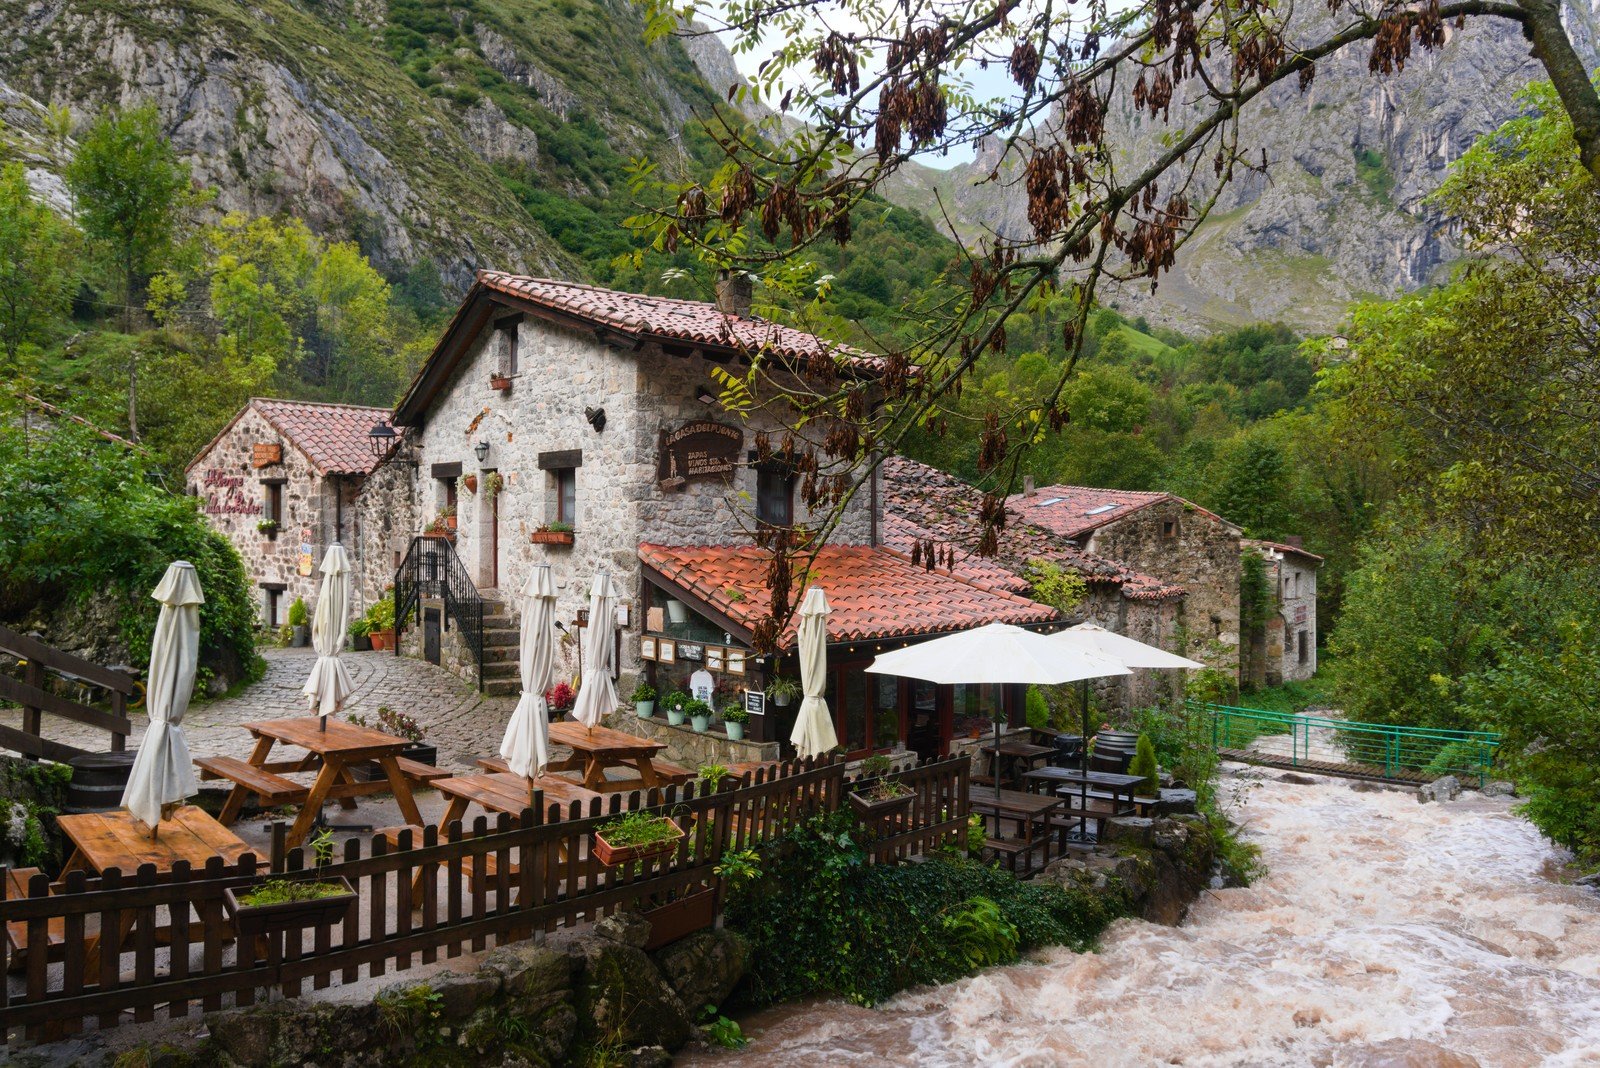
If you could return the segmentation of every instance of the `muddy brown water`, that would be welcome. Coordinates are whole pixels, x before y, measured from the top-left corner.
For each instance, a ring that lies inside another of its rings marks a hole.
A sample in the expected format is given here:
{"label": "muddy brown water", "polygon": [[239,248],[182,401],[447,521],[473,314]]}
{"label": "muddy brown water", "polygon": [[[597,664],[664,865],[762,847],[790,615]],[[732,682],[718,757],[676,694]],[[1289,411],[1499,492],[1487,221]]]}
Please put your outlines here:
{"label": "muddy brown water", "polygon": [[1557,882],[1564,858],[1505,802],[1469,794],[1455,804],[1419,804],[1409,792],[1356,792],[1338,779],[1288,785],[1269,779],[1251,784],[1239,812],[1249,838],[1262,846],[1271,874],[1250,887],[1209,892],[1178,929],[1124,919],[1107,931],[1098,953],[1079,955],[1056,949],[948,986],[910,991],[872,1009],[829,1001],[788,1006],[742,1020],[752,1041],[744,1051],[688,1054],[678,1064],[790,1066],[910,1064],[936,1066],[1008,1065],[1349,1066],[1353,1068],[1470,1068],[1474,1066],[1600,1066],[1600,894]]}

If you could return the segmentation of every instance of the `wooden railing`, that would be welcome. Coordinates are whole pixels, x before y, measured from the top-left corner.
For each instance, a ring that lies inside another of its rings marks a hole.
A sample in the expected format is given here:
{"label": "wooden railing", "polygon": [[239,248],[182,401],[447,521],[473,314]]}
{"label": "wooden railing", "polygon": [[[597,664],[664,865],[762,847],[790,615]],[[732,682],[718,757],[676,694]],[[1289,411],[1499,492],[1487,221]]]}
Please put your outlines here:
{"label": "wooden railing", "polygon": [[[477,818],[470,824],[410,831],[345,841],[342,857],[321,869],[320,878],[347,878],[357,893],[331,925],[271,935],[242,918],[237,925],[224,917],[224,891],[249,889],[280,873],[302,873],[309,864],[305,848],[282,852],[265,867],[251,854],[228,866],[217,857],[199,872],[182,865],[165,874],[146,864],[128,877],[111,868],[94,878],[76,870],[54,887],[43,874],[32,877],[25,896],[0,901],[0,918],[28,948],[17,963],[0,942],[0,965],[21,964],[25,993],[13,998],[0,989],[0,1025],[6,1034],[19,1027],[31,1038],[51,1038],[95,1021],[103,1029],[128,1016],[143,1021],[253,1003],[262,991],[298,996],[308,981],[315,990],[428,963],[598,918],[625,908],[658,920],[669,910],[693,910],[706,926],[721,912],[725,888],[714,870],[726,853],[757,848],[790,831],[809,816],[839,809],[853,784],[840,762],[783,765],[757,775],[748,786],[698,794],[693,787],[596,799],[588,806],[545,806],[539,794],[519,817]],[[901,770],[896,776],[915,796],[911,807],[869,841],[869,856],[875,864],[898,861],[960,841],[967,823],[968,760],[964,757]],[[640,809],[669,815],[687,831],[672,854],[614,867],[599,865],[588,849],[594,830],[621,811]]]}
{"label": "wooden railing", "polygon": [[[21,729],[0,724],[0,745],[26,756],[64,762],[88,751],[42,737],[42,715],[46,713],[108,731],[111,751],[123,751],[132,725],[126,714],[128,697],[134,692],[136,680],[130,674],[103,666],[57,649],[0,625],[0,649],[24,661],[22,680],[0,673],[0,698],[22,706]],[[110,712],[60,696],[48,688],[48,671],[89,686],[104,689],[109,693]]]}

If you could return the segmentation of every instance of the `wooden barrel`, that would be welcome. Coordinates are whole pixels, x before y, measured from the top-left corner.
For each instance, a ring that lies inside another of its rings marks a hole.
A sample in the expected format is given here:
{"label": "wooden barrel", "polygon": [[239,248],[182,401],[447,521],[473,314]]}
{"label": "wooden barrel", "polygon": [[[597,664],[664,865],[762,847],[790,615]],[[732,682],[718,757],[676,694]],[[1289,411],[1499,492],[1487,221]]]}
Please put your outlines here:
{"label": "wooden barrel", "polygon": [[71,814],[114,810],[120,806],[136,751],[84,754],[67,760],[74,772],[67,788],[64,811]]}

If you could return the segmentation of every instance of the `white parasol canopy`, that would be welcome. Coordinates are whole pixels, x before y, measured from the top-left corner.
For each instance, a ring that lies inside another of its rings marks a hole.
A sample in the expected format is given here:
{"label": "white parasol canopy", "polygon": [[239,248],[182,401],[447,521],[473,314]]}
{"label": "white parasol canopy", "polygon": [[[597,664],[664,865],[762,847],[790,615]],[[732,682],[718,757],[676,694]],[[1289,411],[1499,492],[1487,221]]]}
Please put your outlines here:
{"label": "white parasol canopy", "polygon": [[513,773],[530,778],[544,775],[549,763],[548,712],[544,695],[552,683],[556,639],[553,628],[556,592],[548,563],[534,566],[521,592],[520,667],[522,694],[508,724],[499,751]]}
{"label": "white parasol canopy", "polygon": [[198,663],[199,607],[205,600],[193,565],[186,561],[172,562],[152,596],[161,606],[151,646],[147,691],[149,725],[131,768],[122,803],[134,817],[155,830],[165,805],[183,801],[198,789],[186,739],[180,725],[191,698]]}
{"label": "white parasol canopy", "polygon": [[597,573],[591,592],[589,619],[583,638],[583,666],[580,687],[573,709],[573,717],[591,729],[599,724],[604,716],[616,709],[619,699],[612,676],[615,668],[614,637],[617,596],[608,571]]}
{"label": "white parasol canopy", "polygon": [[1105,676],[1132,674],[1125,666],[1107,657],[1076,649],[1054,637],[1007,624],[990,624],[879,655],[865,671],[921,679],[940,684],[1032,684],[1049,685]]}
{"label": "white parasol canopy", "polygon": [[790,739],[801,758],[821,756],[838,746],[838,739],[827,704],[823,696],[826,686],[826,627],[831,608],[821,587],[813,586],[808,589],[800,609],[797,635],[803,698]]}
{"label": "white parasol canopy", "polygon": [[312,625],[312,644],[318,656],[302,691],[308,699],[312,713],[324,717],[339,710],[354,688],[347,670],[339,656],[348,623],[350,569],[347,554],[340,543],[329,545],[320,567],[322,580]]}
{"label": "white parasol canopy", "polygon": [[1129,668],[1176,669],[1203,669],[1206,665],[1108,630],[1092,623],[1082,623],[1051,636],[1055,640],[1076,649],[1113,660]]}

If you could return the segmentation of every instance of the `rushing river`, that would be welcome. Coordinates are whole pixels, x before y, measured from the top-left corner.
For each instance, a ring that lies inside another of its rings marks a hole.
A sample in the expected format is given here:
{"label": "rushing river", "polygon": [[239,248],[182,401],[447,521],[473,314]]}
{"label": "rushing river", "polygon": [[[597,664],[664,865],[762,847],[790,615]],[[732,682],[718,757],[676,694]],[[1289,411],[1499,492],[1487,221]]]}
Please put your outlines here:
{"label": "rushing river", "polygon": [[1282,783],[1270,771],[1239,810],[1249,838],[1262,846],[1270,874],[1249,888],[1214,891],[1197,903],[1181,929],[1123,920],[1107,931],[1099,953],[1080,955],[1058,950],[945,987],[912,991],[872,1010],[831,1002],[780,1009],[743,1021],[753,1041],[741,1054],[698,1054],[679,1063],[777,1065],[917,1064],[946,1066],[1303,1065],[1402,1068],[1600,1064],[1600,894],[1554,881],[1563,858],[1503,801],[1468,795],[1451,804],[1420,804],[1407,792],[1358,792],[1336,779],[1305,785]]}

